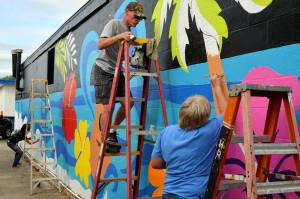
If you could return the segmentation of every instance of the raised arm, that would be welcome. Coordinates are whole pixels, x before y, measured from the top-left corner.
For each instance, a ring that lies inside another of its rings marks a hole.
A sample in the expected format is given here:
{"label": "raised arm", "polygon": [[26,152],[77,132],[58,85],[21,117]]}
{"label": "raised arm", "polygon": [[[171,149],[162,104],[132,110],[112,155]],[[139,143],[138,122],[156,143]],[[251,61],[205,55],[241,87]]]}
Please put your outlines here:
{"label": "raised arm", "polygon": [[216,74],[212,74],[210,78],[211,86],[212,84],[213,91],[216,97],[217,103],[219,107],[220,113],[224,115],[226,110],[227,104],[227,99],[221,87],[221,81],[220,81],[222,77]]}

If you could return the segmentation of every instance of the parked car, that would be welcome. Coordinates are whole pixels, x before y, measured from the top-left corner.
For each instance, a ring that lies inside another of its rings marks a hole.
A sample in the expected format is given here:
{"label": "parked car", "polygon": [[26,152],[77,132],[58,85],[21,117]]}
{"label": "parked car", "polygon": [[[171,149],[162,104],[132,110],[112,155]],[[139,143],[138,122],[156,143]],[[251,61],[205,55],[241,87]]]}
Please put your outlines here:
{"label": "parked car", "polygon": [[7,139],[10,135],[11,136],[12,131],[13,129],[13,125],[11,120],[7,118],[2,117],[2,119],[0,116],[0,135],[3,139]]}

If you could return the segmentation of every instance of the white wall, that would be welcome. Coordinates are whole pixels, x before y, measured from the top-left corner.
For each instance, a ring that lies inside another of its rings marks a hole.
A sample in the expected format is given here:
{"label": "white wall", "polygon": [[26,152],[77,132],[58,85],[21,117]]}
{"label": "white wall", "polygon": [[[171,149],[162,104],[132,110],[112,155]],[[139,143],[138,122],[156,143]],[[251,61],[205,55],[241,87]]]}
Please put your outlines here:
{"label": "white wall", "polygon": [[0,89],[0,112],[3,111],[3,115],[6,117],[14,117],[15,111],[15,85],[10,84],[4,85],[6,84],[1,84]]}

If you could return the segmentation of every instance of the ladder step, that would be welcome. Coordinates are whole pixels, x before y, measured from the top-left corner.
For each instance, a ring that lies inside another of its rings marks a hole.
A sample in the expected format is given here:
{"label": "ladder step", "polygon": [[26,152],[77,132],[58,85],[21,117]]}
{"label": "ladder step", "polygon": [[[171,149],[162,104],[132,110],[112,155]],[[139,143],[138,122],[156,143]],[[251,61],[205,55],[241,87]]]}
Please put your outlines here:
{"label": "ladder step", "polygon": [[35,136],[47,137],[48,136],[54,136],[54,134],[32,134]]}
{"label": "ladder step", "polygon": [[33,93],[32,96],[35,97],[41,97],[39,98],[43,97],[47,97],[48,95],[48,93]]}
{"label": "ladder step", "polygon": [[43,124],[52,122],[52,120],[32,120],[32,123],[39,124]]}
{"label": "ladder step", "polygon": [[258,195],[273,194],[279,193],[296,192],[300,192],[300,180],[295,180],[297,181],[281,181],[273,182],[261,183],[257,183],[257,193]]}
{"label": "ladder step", "polygon": [[44,151],[48,150],[46,151],[51,150],[55,150],[55,148],[30,148],[28,149],[35,150],[41,150],[39,151],[46,150]]}
{"label": "ladder step", "polygon": [[[112,125],[111,128],[114,129],[126,129],[126,125]],[[129,127],[132,129],[140,129],[144,126],[140,125],[134,125]]]}
{"label": "ladder step", "polygon": [[219,189],[220,190],[226,190],[238,188],[245,188],[246,186],[246,182],[245,182],[242,180],[223,180],[220,182]]}
{"label": "ladder step", "polygon": [[263,155],[280,154],[298,154],[297,145],[293,143],[279,144],[270,144],[266,143],[268,144],[253,144],[254,150],[255,155]]}
{"label": "ladder step", "polygon": [[[254,135],[253,137],[253,141],[256,142],[265,142],[263,143],[271,142],[271,136],[267,135]],[[244,136],[242,135],[232,135],[231,142],[232,143],[243,143],[244,141]]]}
{"label": "ladder step", "polygon": [[32,165],[39,166],[46,166],[44,165],[48,166],[46,165],[53,166],[57,165],[57,163],[55,162],[35,162],[33,163],[32,164]]}
{"label": "ladder step", "polygon": [[264,170],[263,173],[265,175],[268,177],[276,178],[276,179],[288,181],[291,180],[300,180],[300,176],[294,176],[281,174],[279,173],[275,173]]}
{"label": "ladder step", "polygon": [[[145,98],[130,98],[130,101],[139,102],[144,102],[145,100]],[[125,101],[125,97],[116,97],[115,100],[118,101]]]}
{"label": "ladder step", "polygon": [[48,80],[46,79],[33,79],[30,81],[35,82],[39,82],[48,83]]}
{"label": "ladder step", "polygon": [[156,135],[160,133],[160,131],[148,130],[144,130],[140,131],[132,131],[131,134],[134,135]]}
{"label": "ladder step", "polygon": [[[156,77],[158,76],[157,73],[149,73],[148,70],[144,69],[130,69],[130,75],[135,76],[151,76]],[[125,69],[123,68],[122,67],[121,71],[125,72]]]}
{"label": "ladder step", "polygon": [[33,109],[50,109],[50,107],[48,106],[32,106]]}
{"label": "ladder step", "polygon": [[[127,181],[127,178],[125,177],[119,177],[117,178],[101,178],[100,180],[101,184],[103,182],[114,182]],[[138,177],[136,176],[132,176],[132,180],[138,180]]]}
{"label": "ladder step", "polygon": [[59,180],[58,177],[42,177],[40,178],[33,178],[32,181],[42,181],[55,180]]}
{"label": "ladder step", "polygon": [[[126,156],[126,152],[120,152],[118,153],[105,153],[105,156]],[[135,151],[130,153],[132,154],[130,155],[140,155],[141,154],[140,151]]]}

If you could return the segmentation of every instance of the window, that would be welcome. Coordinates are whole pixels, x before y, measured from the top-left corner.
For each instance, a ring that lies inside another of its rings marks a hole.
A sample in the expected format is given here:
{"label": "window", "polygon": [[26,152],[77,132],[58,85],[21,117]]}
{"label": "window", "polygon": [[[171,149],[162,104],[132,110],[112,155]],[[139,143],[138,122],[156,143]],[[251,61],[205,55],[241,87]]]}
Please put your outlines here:
{"label": "window", "polygon": [[55,48],[52,48],[48,53],[48,60],[47,75],[48,85],[50,85],[54,83],[54,65],[55,61],[54,63],[55,59]]}

